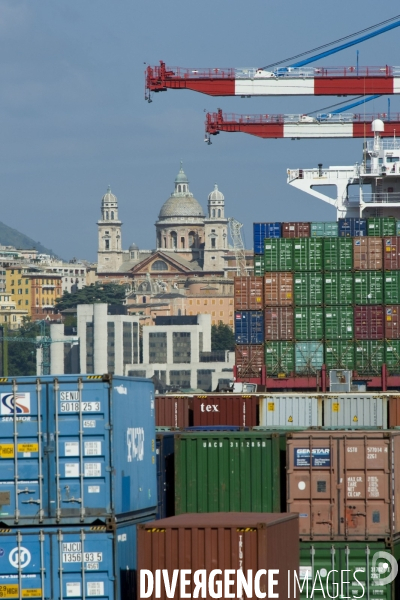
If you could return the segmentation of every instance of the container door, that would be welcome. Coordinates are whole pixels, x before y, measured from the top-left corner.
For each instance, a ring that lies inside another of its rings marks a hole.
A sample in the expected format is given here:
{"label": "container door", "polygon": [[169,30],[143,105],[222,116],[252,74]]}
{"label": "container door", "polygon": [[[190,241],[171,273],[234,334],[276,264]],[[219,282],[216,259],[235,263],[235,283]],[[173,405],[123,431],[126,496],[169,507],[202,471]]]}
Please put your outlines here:
{"label": "container door", "polygon": [[47,501],[48,493],[48,477],[44,457],[51,445],[51,441],[46,435],[46,387],[33,380],[22,386],[16,381],[0,388],[0,401],[1,405],[0,422],[0,464],[1,474],[0,497],[0,521],[9,525],[41,523],[48,514],[48,505]]}
{"label": "container door", "polygon": [[[334,544],[330,543],[319,543],[315,544],[304,542],[300,544],[300,561],[299,578],[302,591],[301,596],[297,585],[293,591],[293,597],[299,597],[303,600],[310,598],[317,600],[321,600],[330,596],[332,598],[338,598],[337,592],[338,584],[340,590],[340,550],[336,548]],[[323,588],[323,592],[319,583],[318,574],[319,574]],[[330,571],[338,571],[331,574],[328,581],[327,576]],[[316,582],[314,593],[312,593],[313,587],[315,580]]]}
{"label": "container door", "polygon": [[105,517],[111,513],[111,473],[109,466],[111,462],[110,449],[109,385],[100,381],[85,381],[71,378],[71,381],[55,381],[49,385],[49,431],[54,431],[54,451],[51,462],[51,513],[57,522],[72,519],[76,521],[93,520],[97,517]]}
{"label": "container door", "polygon": [[52,594],[50,536],[42,530],[36,529],[23,529],[0,535],[0,598],[36,598],[42,600],[55,597]]}
{"label": "container door", "polygon": [[[70,531],[65,529],[53,534],[52,545],[52,565],[53,593],[51,597],[55,600],[62,600],[73,597],[85,600],[94,596],[99,596],[106,600],[115,600],[114,583],[115,575],[113,534],[105,532],[105,528],[93,527],[92,530]],[[91,531],[103,529],[104,531]]]}

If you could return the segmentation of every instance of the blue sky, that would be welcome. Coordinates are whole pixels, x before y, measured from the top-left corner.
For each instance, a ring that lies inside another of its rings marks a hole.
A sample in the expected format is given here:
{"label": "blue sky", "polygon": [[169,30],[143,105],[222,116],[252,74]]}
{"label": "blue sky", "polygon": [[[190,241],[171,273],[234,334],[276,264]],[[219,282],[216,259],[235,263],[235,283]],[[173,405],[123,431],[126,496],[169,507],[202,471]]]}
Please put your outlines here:
{"label": "blue sky", "polygon": [[[80,257],[95,261],[101,198],[109,185],[117,196],[123,227],[122,241],[125,249],[134,241],[142,248],[155,248],[155,223],[161,205],[169,197],[181,158],[190,181],[190,189],[204,208],[215,181],[226,197],[226,214],[243,222],[247,247],[251,247],[253,221],[335,219],[334,209],[286,185],[286,168],[352,164],[361,159],[361,140],[262,140],[243,134],[219,134],[210,146],[203,143],[205,112],[218,110],[248,114],[265,112],[306,113],[339,101],[335,98],[214,98],[187,91],[171,91],[155,95],[151,105],[144,101],[144,63],[155,65],[161,59],[171,66],[194,67],[258,67],[326,43],[396,15],[395,4],[380,5],[371,0],[353,0],[347,4],[316,1],[218,0],[187,1],[137,0],[2,0],[0,4],[0,164],[2,199],[0,220],[32,237],[65,258]],[[324,65],[355,65],[357,48],[360,53],[360,65],[400,65],[400,28],[323,60]],[[386,111],[387,97],[369,103],[368,111]],[[400,109],[396,96],[391,99],[392,113]]]}

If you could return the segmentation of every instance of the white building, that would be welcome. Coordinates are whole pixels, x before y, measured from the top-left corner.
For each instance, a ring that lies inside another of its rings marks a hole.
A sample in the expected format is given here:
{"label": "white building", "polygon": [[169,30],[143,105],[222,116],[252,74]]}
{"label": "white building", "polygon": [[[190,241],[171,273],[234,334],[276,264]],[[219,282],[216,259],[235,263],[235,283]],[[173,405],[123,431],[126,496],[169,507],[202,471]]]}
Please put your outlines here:
{"label": "white building", "polygon": [[[125,370],[125,375],[149,377],[156,376],[163,384],[182,388],[201,389],[205,391],[211,391],[216,389],[219,383],[227,383],[233,377],[234,352],[211,352],[211,315],[197,315],[178,317],[157,317],[155,326],[147,326],[143,328],[143,362],[139,365],[126,365]],[[160,322],[166,324],[156,324]]]}

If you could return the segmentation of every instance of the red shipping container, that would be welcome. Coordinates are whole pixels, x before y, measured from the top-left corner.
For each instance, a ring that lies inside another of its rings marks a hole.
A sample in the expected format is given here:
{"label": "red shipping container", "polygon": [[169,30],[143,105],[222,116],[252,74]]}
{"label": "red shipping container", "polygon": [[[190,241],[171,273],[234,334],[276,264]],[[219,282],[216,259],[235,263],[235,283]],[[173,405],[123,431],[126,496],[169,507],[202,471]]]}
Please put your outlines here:
{"label": "red shipping container", "polygon": [[174,427],[179,428],[184,428],[192,425],[192,395],[155,395],[155,422],[156,426]]}
{"label": "red shipping container", "polygon": [[281,341],[292,340],[294,335],[293,308],[291,307],[266,307],[264,314],[264,324],[265,340],[271,341],[272,340],[277,340]]}
{"label": "red shipping container", "polygon": [[282,237],[287,238],[299,238],[310,237],[310,222],[288,222],[286,223],[282,223]]}
{"label": "red shipping container", "polygon": [[264,366],[264,345],[236,345],[235,350],[235,362],[237,369],[237,374],[240,379],[260,377],[262,367]]}
{"label": "red shipping container", "polygon": [[388,427],[391,428],[400,426],[400,396],[394,394],[389,396],[388,411]]}
{"label": "red shipping container", "polygon": [[383,261],[383,245],[382,238],[378,237],[358,237],[353,239],[353,265],[355,270],[381,270]]}
{"label": "red shipping container", "polygon": [[387,237],[383,238],[383,250],[384,270],[400,270],[400,237]]}
{"label": "red shipping container", "polygon": [[380,306],[354,306],[354,318],[355,324],[354,328],[355,334],[355,339],[364,340],[376,340],[384,338],[384,307]]}
{"label": "red shipping container", "polygon": [[235,310],[262,310],[264,305],[263,298],[264,284],[263,277],[249,276],[234,277],[234,304]]}
{"label": "red shipping container", "polygon": [[394,340],[395,339],[400,339],[400,305],[388,305],[384,307],[385,333],[385,338]]}
{"label": "red shipping container", "polygon": [[217,395],[199,395],[193,397],[193,426],[229,426],[252,427],[258,425],[257,414],[258,396],[254,395],[222,394]]}
{"label": "red shipping container", "polygon": [[293,274],[288,272],[281,272],[279,273],[269,272],[264,274],[264,302],[265,306],[293,306]]}
{"label": "red shipping container", "polygon": [[[271,597],[270,590],[282,600],[291,597],[292,585],[288,586],[288,571],[293,582],[293,572],[298,574],[300,561],[299,550],[299,516],[280,513],[217,512],[219,513],[190,513],[137,525],[137,545],[140,550],[137,557],[137,598],[143,597],[148,590],[146,571],[154,575],[158,571],[167,571],[168,581],[172,581],[174,569],[179,574],[175,589],[170,596],[177,599],[184,597],[179,593],[183,569],[187,569],[186,577],[189,582],[185,590],[189,598],[194,598],[194,573],[202,568],[206,571],[204,593],[196,587],[199,599],[226,598],[232,595],[237,596],[236,573],[241,570],[247,579],[250,570],[252,583],[257,574],[261,575],[259,588],[262,596]],[[167,599],[166,589],[161,575],[160,595],[156,596],[154,584],[150,590],[150,600],[159,597],[163,600]],[[252,584],[252,594],[240,593],[238,597],[253,600],[257,600],[256,587]],[[276,569],[274,578],[277,582],[273,587],[268,585],[267,574]],[[234,583],[229,589],[226,583],[227,570],[231,570],[230,578]],[[212,570],[219,570],[215,582],[209,577]],[[221,588],[220,592],[215,584],[217,580]]]}

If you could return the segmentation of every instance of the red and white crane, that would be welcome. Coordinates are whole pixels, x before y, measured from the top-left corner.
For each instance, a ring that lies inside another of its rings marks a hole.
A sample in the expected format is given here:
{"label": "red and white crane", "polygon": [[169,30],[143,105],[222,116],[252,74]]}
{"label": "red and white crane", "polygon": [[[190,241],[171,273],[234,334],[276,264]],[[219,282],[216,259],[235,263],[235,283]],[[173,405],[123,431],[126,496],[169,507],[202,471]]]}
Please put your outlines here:
{"label": "red and white crane", "polygon": [[[310,67],[309,64],[323,58],[400,26],[397,16],[336,41],[344,43],[284,67],[272,70],[278,63],[260,68],[203,68],[199,69],[175,67],[169,67],[161,60],[159,66],[148,66],[145,73],[146,99],[151,101],[151,93],[173,89],[188,89],[212,96],[294,96],[363,95],[374,94],[385,95],[400,94],[400,67],[393,66],[361,67],[357,65],[337,67]],[[294,58],[331,46],[330,43],[282,62],[288,62]],[[347,41],[360,33],[364,33],[361,37]],[[376,29],[380,24],[385,26]]]}
{"label": "red and white crane", "polygon": [[221,132],[241,132],[265,139],[273,139],[288,138],[292,139],[333,138],[370,138],[375,136],[370,126],[375,119],[383,120],[386,129],[381,133],[381,137],[394,137],[400,134],[400,114],[375,113],[377,114],[334,113],[312,116],[304,114],[270,114],[248,115],[224,114],[220,108],[217,113],[207,113],[205,124],[206,142],[210,143],[210,136],[219,134]]}

